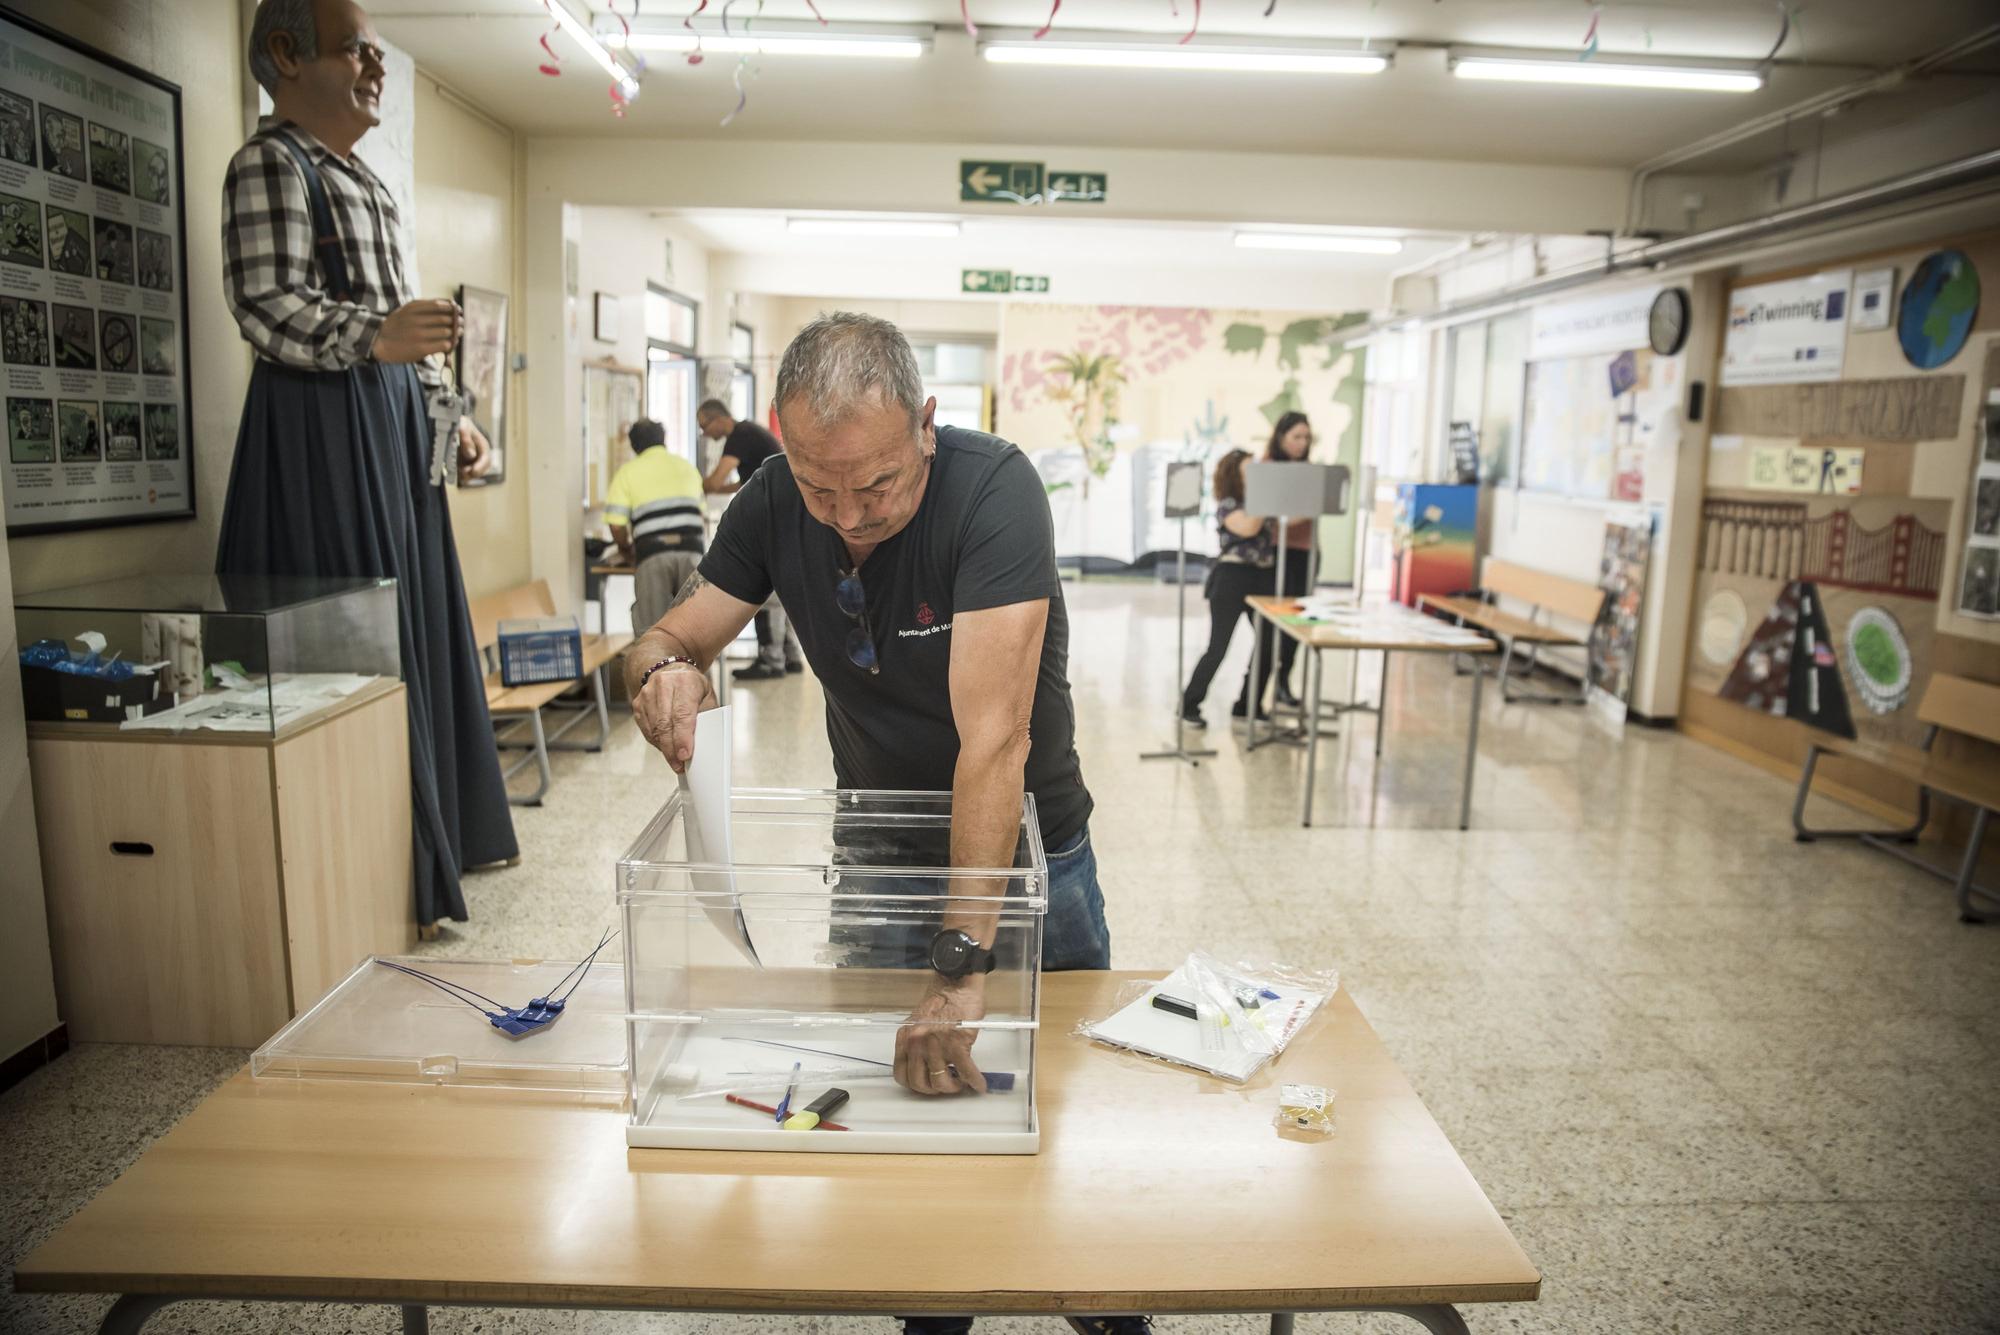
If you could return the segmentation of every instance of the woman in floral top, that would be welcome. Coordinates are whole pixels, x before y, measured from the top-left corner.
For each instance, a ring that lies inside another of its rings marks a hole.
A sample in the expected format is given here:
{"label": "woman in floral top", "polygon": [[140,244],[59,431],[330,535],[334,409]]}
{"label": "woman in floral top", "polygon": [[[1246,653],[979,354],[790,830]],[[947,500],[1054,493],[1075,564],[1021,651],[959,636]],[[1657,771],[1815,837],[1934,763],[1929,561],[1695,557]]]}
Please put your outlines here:
{"label": "woman in floral top", "polygon": [[[1229,647],[1239,615],[1248,615],[1247,597],[1272,594],[1274,585],[1276,522],[1243,513],[1243,465],[1250,457],[1247,451],[1231,450],[1216,464],[1211,490],[1216,499],[1220,555],[1208,579],[1206,590],[1211,612],[1210,642],[1194,669],[1183,696],[1182,717],[1189,726],[1206,727],[1206,721],[1200,711],[1213,678]],[[1259,703],[1259,718],[1266,717],[1261,703],[1274,660],[1271,626],[1263,625],[1256,696]],[[1232,717],[1245,717],[1250,675],[1246,671],[1245,686],[1232,709]]]}

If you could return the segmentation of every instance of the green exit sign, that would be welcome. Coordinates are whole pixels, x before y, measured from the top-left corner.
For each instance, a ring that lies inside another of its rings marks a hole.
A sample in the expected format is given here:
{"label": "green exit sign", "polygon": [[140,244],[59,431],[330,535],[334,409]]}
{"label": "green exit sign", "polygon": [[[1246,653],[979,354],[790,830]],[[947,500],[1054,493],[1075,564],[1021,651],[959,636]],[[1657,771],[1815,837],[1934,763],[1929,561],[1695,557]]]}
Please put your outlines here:
{"label": "green exit sign", "polygon": [[1008,269],[963,269],[962,274],[962,291],[968,293],[994,294],[1012,291],[1013,277]]}
{"label": "green exit sign", "polygon": [[1045,276],[1021,274],[1017,273],[1012,275],[1012,291],[1016,293],[1046,293],[1049,289],[1049,278]]}
{"label": "green exit sign", "polygon": [[1038,202],[1044,190],[1044,164],[1040,162],[999,160],[961,160],[959,180],[962,202],[1004,202],[1022,204]]}
{"label": "green exit sign", "polygon": [[1052,170],[1046,174],[1047,198],[1049,202],[1105,202],[1109,179],[1106,173]]}

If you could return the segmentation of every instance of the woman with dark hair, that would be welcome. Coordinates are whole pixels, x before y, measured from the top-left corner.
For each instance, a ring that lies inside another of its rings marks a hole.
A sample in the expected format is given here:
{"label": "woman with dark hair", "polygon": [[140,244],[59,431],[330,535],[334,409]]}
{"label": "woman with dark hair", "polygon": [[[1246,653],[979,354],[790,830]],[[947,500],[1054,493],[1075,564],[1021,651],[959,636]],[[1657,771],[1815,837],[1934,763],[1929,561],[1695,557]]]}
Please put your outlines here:
{"label": "woman with dark hair", "polygon": [[[1247,597],[1270,594],[1274,586],[1275,522],[1243,513],[1243,464],[1251,458],[1248,452],[1237,448],[1226,453],[1215,467],[1212,483],[1221,551],[1204,588],[1211,610],[1210,642],[1194,669],[1183,695],[1181,717],[1191,727],[1207,726],[1200,710],[1210,685],[1228,649],[1239,614],[1248,616]],[[1263,640],[1259,655],[1261,670],[1256,685],[1260,719],[1266,716],[1261,702],[1273,661],[1272,630],[1267,622],[1261,629]],[[1235,718],[1245,717],[1250,674],[1246,671],[1245,686],[1231,712]]]}
{"label": "woman with dark hair", "polygon": [[[1283,595],[1297,597],[1308,593],[1312,551],[1316,534],[1316,519],[1297,519],[1287,526],[1284,542],[1286,553]],[[1290,411],[1278,417],[1262,458],[1268,462],[1308,462],[1314,438],[1308,418],[1302,412]],[[1274,697],[1276,704],[1294,706],[1300,702],[1290,688],[1291,673],[1298,654],[1299,642],[1290,636],[1281,636],[1278,642],[1278,671]]]}

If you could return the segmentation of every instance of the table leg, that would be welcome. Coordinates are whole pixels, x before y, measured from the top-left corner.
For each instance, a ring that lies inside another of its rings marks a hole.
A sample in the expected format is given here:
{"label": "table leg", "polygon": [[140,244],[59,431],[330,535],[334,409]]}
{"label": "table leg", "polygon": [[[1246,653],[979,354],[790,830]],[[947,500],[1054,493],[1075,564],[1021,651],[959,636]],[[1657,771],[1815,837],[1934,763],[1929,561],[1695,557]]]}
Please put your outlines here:
{"label": "table leg", "polygon": [[401,1308],[403,1335],[429,1335],[428,1313],[427,1306],[420,1305],[405,1305]]}
{"label": "table leg", "polygon": [[1462,796],[1460,830],[1469,829],[1469,815],[1473,784],[1483,684],[1483,657],[1470,654],[1474,665],[1469,727]]}
{"label": "table leg", "polygon": [[1262,692],[1258,687],[1258,674],[1261,662],[1260,648],[1264,621],[1254,608],[1250,612],[1250,621],[1252,629],[1252,654],[1245,690],[1247,705],[1245,724],[1246,728],[1246,750],[1254,750],[1259,745],[1256,726]]}
{"label": "table leg", "polygon": [[1386,696],[1390,654],[1389,650],[1383,650],[1381,676],[1378,692],[1377,713],[1377,732],[1375,742],[1375,755],[1380,758],[1383,748],[1383,735],[1386,724]]}
{"label": "table leg", "polygon": [[1294,1335],[1295,1325],[1295,1313],[1272,1313],[1271,1318],[1271,1335]]}
{"label": "table leg", "polygon": [[1974,906],[1974,896],[1985,897],[1985,892],[1975,884],[1974,879],[1991,813],[1984,806],[1976,810],[1973,828],[1967,839],[1965,850],[1955,885],[1955,896],[1962,923],[1977,923],[1991,921],[1995,915],[1982,911]]}
{"label": "table leg", "polygon": [[1318,646],[1308,645],[1310,656],[1307,675],[1310,685],[1310,702],[1307,723],[1304,794],[1301,826],[1311,827],[1321,706],[1321,690],[1323,683],[1323,652]]}
{"label": "table leg", "polygon": [[1469,1328],[1461,1315],[1449,1303],[1418,1306],[1376,1309],[1390,1314],[1404,1316],[1422,1325],[1434,1335],[1469,1335]]}
{"label": "table leg", "polygon": [[119,1296],[100,1324],[99,1335],[136,1335],[154,1314],[177,1299],[172,1296],[127,1294]]}

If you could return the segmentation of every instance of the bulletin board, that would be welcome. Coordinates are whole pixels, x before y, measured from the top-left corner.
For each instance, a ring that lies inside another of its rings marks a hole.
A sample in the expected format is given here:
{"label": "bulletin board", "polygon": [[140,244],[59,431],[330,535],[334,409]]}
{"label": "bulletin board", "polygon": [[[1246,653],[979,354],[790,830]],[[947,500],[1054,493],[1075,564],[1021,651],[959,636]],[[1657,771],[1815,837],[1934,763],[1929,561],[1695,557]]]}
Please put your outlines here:
{"label": "bulletin board", "polygon": [[1522,489],[1590,500],[1638,501],[1643,498],[1645,452],[1662,409],[1673,405],[1671,387],[1663,383],[1671,373],[1672,360],[1656,358],[1650,350],[1630,350],[1529,362],[1526,369],[1519,485]]}
{"label": "bulletin board", "polygon": [[639,370],[608,361],[586,363],[583,368],[584,432],[582,455],[584,463],[584,508],[589,511],[600,506],[612,475],[630,454],[629,427],[642,416],[644,377]]}
{"label": "bulletin board", "polygon": [[8,536],[193,516],[195,508],[187,334],[186,232],[183,206],[181,93],[178,86],[0,9],[0,336],[6,431],[6,525]]}

